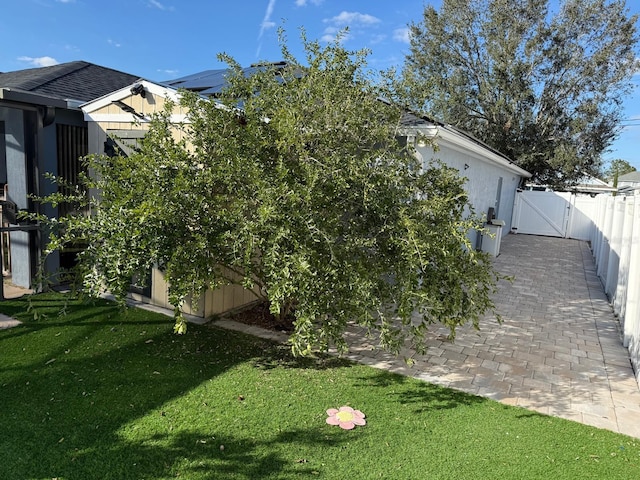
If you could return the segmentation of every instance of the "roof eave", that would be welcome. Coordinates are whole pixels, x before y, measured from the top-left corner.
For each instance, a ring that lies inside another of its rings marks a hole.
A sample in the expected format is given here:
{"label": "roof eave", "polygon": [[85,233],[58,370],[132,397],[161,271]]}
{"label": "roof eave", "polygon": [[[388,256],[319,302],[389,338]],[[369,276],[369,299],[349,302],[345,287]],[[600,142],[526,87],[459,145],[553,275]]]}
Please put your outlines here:
{"label": "roof eave", "polygon": [[0,100],[4,100],[14,102],[34,105],[43,106],[62,108],[68,109],[70,106],[66,100],[61,99],[26,91],[17,90],[4,87],[6,88],[0,88]]}
{"label": "roof eave", "polygon": [[482,159],[498,165],[511,171],[524,178],[531,178],[532,174],[518,166],[506,157],[493,149],[485,146],[479,142],[472,139],[467,135],[460,133],[457,129],[449,128],[445,125],[435,123],[428,125],[412,126],[405,129],[408,132],[412,132],[415,134],[421,134],[438,142],[439,141],[453,148],[466,151],[474,154]]}

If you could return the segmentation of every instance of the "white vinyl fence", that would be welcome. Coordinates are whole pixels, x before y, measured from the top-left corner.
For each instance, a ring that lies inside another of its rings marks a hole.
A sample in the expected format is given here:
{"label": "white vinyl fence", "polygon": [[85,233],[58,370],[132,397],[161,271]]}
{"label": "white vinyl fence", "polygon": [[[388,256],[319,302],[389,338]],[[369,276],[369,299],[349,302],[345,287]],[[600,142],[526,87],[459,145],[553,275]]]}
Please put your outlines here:
{"label": "white vinyl fence", "polygon": [[632,196],[608,196],[600,195],[596,198],[595,209],[590,212],[593,223],[590,239],[599,277],[602,281],[615,313],[619,318],[623,331],[623,343],[629,349],[631,360],[638,380],[640,383],[640,195]]}
{"label": "white vinyl fence", "polygon": [[517,191],[511,224],[513,233],[520,233],[586,240],[591,240],[591,235],[594,215],[597,209],[598,198],[566,192],[528,191]]}

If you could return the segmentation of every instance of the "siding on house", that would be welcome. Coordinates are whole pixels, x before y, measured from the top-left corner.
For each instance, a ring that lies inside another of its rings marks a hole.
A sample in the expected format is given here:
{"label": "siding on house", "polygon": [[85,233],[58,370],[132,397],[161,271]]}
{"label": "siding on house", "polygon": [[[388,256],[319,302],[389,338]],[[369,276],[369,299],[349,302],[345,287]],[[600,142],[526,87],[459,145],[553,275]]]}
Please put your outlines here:
{"label": "siding on house", "polygon": [[618,190],[621,194],[628,195],[632,195],[635,193],[640,192],[640,171],[634,171],[620,176],[618,179]]}
{"label": "siding on house", "polygon": [[[196,302],[191,299],[187,299],[181,309],[184,313],[200,317],[206,318],[248,305],[258,300],[258,297],[251,292],[240,285],[227,285],[213,290],[209,289],[204,292]],[[168,293],[169,286],[160,270],[154,268],[152,274],[151,295],[148,297],[135,293],[131,294],[132,298],[143,303],[147,303],[164,308],[173,309],[173,305],[170,304]]]}
{"label": "siding on house", "polygon": [[[406,113],[403,119],[406,134],[415,144],[417,153],[425,165],[432,161],[437,160],[448,166],[457,170],[462,177],[466,178],[465,188],[468,194],[468,199],[476,215],[487,215],[489,207],[495,209],[496,218],[505,222],[502,232],[503,236],[508,234],[511,228],[511,221],[516,193],[523,180],[532,177],[530,173],[520,168],[505,156],[462,131],[441,123]],[[479,247],[479,236],[476,231],[468,233],[472,245]],[[428,141],[420,141],[423,137]]]}
{"label": "siding on house", "polygon": [[[145,97],[132,94],[129,86],[95,101],[82,106],[89,129],[89,152],[101,154],[105,152],[105,143],[109,135],[122,131],[141,132],[148,131],[150,116],[163,110],[167,99],[177,100],[175,90],[145,81],[137,82],[146,89]],[[182,307],[184,313],[205,318],[248,305],[258,300],[255,294],[239,285],[227,285],[214,290],[206,290],[196,302],[187,299]],[[151,283],[149,297],[138,293],[130,294],[135,300],[165,308],[175,308],[170,303],[168,294],[169,286],[160,269],[154,268],[151,274]],[[172,117],[177,123],[185,120],[186,111],[178,105],[174,105]],[[173,133],[177,140],[182,139],[183,132],[174,128]],[[122,105],[132,109],[135,113],[127,112]]]}
{"label": "siding on house", "polygon": [[[33,201],[30,196],[45,196],[58,190],[58,185],[44,177],[45,172],[57,175],[78,172],[78,156],[85,155],[87,146],[84,140],[86,125],[78,104],[97,98],[135,81],[139,77],[82,61],[78,61],[52,66],[0,73],[0,120],[4,125],[4,150],[0,158],[4,162],[0,169],[0,180],[7,185],[8,199],[15,203],[19,209],[41,213],[53,218],[59,214],[58,208]],[[11,280],[16,285],[28,288],[32,285],[47,237],[38,230],[10,232],[9,239]],[[55,252],[46,258],[45,270],[47,274],[55,275],[62,266],[66,266],[66,259]]]}
{"label": "siding on house", "polygon": [[[436,152],[428,148],[418,148],[421,155],[425,161],[438,160],[459,171],[459,175],[466,178],[465,188],[468,194],[469,203],[473,206],[475,215],[486,215],[489,208],[494,208],[496,218],[506,222],[502,231],[504,235],[508,234],[511,228],[511,220],[516,192],[520,184],[522,177],[516,173],[447,146],[442,144]],[[476,240],[472,238],[472,244]]]}

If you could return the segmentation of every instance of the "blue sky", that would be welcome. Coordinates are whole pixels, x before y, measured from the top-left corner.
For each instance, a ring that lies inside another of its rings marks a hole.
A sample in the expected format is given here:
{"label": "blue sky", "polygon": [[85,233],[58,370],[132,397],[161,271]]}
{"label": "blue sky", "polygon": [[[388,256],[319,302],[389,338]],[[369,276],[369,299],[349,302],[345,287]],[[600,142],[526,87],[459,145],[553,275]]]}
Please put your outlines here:
{"label": "blue sky", "polygon": [[[408,51],[407,23],[420,21],[424,3],[439,6],[439,0],[154,0],[4,0],[0,22],[0,71],[9,71],[77,60],[84,60],[153,80],[166,80],[208,69],[225,67],[216,58],[217,53],[226,52],[244,66],[261,60],[280,61],[276,27],[282,26],[286,29],[289,49],[296,55],[300,55],[299,28],[304,27],[310,39],[330,40],[342,28],[349,25],[350,33],[344,44],[350,49],[369,48],[372,52],[369,61],[371,67],[378,69],[401,66]],[[640,169],[640,76],[633,79],[639,90],[625,104],[625,118],[631,120],[605,159],[622,158]],[[640,13],[640,1],[630,0],[626,2],[632,13]]]}

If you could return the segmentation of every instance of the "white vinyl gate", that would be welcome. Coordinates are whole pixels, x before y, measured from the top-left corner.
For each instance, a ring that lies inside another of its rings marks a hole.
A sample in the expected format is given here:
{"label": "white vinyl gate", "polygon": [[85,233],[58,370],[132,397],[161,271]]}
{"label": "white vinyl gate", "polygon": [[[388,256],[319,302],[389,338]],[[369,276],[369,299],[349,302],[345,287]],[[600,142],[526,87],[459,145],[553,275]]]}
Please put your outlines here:
{"label": "white vinyl gate", "polygon": [[578,195],[568,192],[518,191],[516,195],[511,228],[512,233],[519,233],[585,240],[589,240],[592,226],[596,217],[596,199],[586,195]]}

